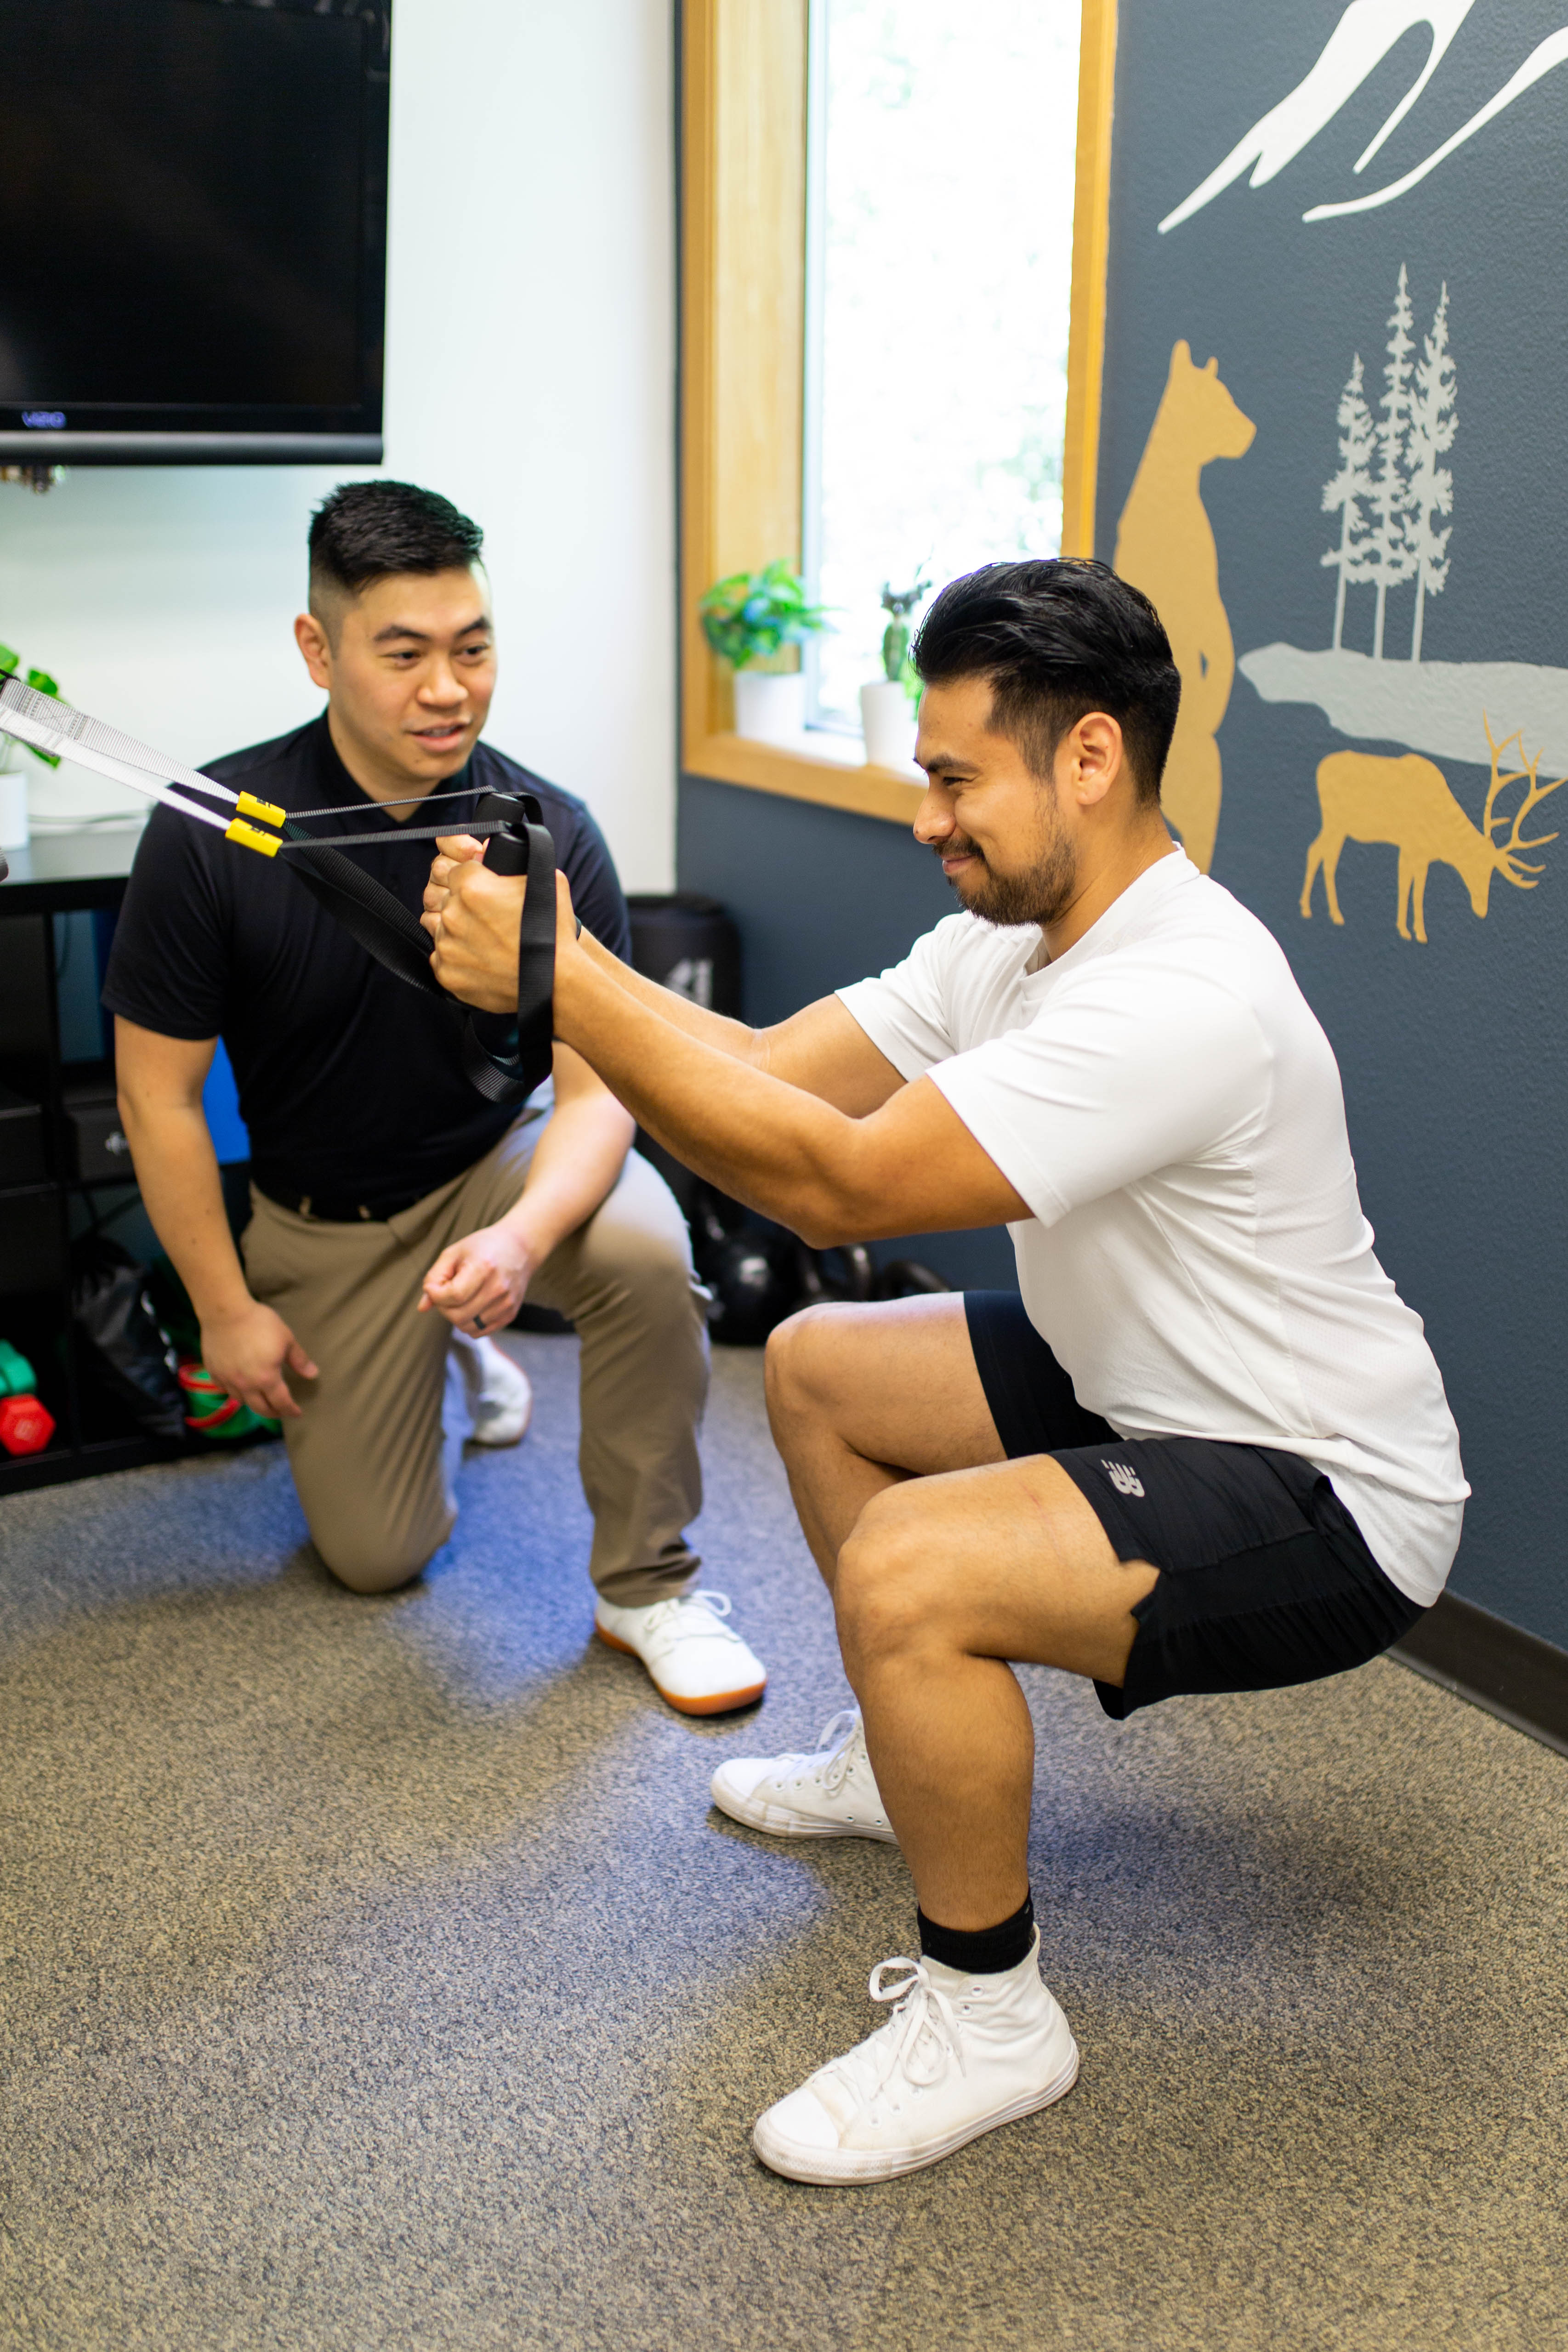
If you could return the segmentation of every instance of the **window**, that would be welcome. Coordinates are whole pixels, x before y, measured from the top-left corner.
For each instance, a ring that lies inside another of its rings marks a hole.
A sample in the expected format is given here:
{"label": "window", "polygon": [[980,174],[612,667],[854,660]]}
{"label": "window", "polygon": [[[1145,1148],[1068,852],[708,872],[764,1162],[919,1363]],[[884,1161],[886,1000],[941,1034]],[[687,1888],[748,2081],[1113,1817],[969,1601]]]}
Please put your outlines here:
{"label": "window", "polygon": [[1072,253],[1079,24],[1079,0],[812,0],[809,25],[803,553],[809,583],[834,619],[808,657],[808,709],[815,726],[858,731],[860,685],[881,676],[882,586],[907,591],[921,574],[933,586],[987,560],[1057,553],[1062,541],[1062,466]]}
{"label": "window", "polygon": [[[817,465],[822,425],[831,421],[832,385],[817,363],[824,305],[813,307],[812,366],[805,367],[808,0],[680,0],[682,105],[681,556],[681,756],[689,772],[908,824],[921,799],[911,772],[866,763],[859,736],[818,726],[783,746],[735,734],[730,675],[705,646],[697,605],[712,581],[801,549],[801,523],[821,570],[820,495],[805,496],[804,443]],[[1081,11],[1044,0],[1002,12],[1000,0],[965,0],[963,22],[977,47],[1006,21],[1057,42],[1060,79],[1026,104],[985,52],[989,134],[973,173],[993,192],[984,223],[994,240],[1035,201],[1037,181],[1062,169],[1046,226],[1064,249],[1072,214],[1073,298],[1062,485],[1062,546],[1074,552],[1092,551],[1108,218],[1116,0],[1081,0]],[[939,153],[904,173],[901,215],[877,197],[900,242],[921,263],[904,280],[922,289],[919,316],[901,299],[895,312],[898,368],[887,368],[881,426],[891,439],[926,420],[954,367],[952,334],[934,348],[926,326],[947,219],[961,198]],[[876,675],[880,589],[897,558],[878,531],[863,551],[864,583],[836,593],[841,624],[864,632],[845,657],[847,689]],[[879,11],[916,68],[934,0],[902,0]],[[957,550],[954,566],[1017,550],[1011,544]],[[1081,15],[1075,140],[1070,41]],[[995,191],[1022,182],[1028,203],[1005,211]],[[944,556],[931,532],[915,552],[936,565]],[[814,386],[811,431],[803,428],[803,388]],[[918,486],[926,514],[940,510],[935,488]],[[1076,188],[1068,202],[1068,159],[1076,143]],[[1022,438],[1000,451],[1004,459],[1027,453]],[[1027,304],[1028,283],[1002,299]],[[991,457],[993,486],[1007,469]],[[817,44],[819,98],[825,50]]]}

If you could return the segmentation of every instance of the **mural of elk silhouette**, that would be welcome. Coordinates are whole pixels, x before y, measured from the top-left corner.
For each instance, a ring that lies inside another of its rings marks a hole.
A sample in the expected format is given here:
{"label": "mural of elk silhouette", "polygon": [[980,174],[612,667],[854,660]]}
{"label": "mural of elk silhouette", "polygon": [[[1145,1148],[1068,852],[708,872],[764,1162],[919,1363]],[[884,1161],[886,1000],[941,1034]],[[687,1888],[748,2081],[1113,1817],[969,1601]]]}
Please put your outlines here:
{"label": "mural of elk silhouette", "polygon": [[[1558,834],[1523,838],[1521,826],[1532,809],[1568,778],[1540,785],[1536,779],[1542,753],[1514,772],[1500,773],[1501,758],[1515,744],[1523,761],[1522,730],[1497,742],[1483,714],[1490,757],[1490,781],[1479,826],[1467,815],[1434,761],[1414,754],[1392,757],[1350,752],[1331,753],[1320,763],[1316,779],[1322,825],[1309,851],[1300,911],[1310,919],[1313,883],[1321,867],[1331,920],[1342,925],[1336,887],[1337,865],[1346,840],[1398,847],[1396,926],[1401,938],[1413,937],[1425,945],[1424,895],[1430,865],[1447,863],[1460,874],[1478,918],[1487,917],[1491,879],[1499,873],[1520,889],[1534,889],[1545,866],[1528,863],[1521,854],[1555,841]],[[1500,794],[1521,782],[1527,785],[1505,842],[1495,837],[1505,818],[1495,814]]]}
{"label": "mural of elk silhouette", "polygon": [[1165,625],[1183,683],[1180,711],[1163,779],[1163,804],[1188,856],[1206,873],[1212,861],[1221,805],[1222,769],[1216,734],[1228,706],[1235,673],[1234,644],[1220,589],[1215,540],[1199,491],[1202,468],[1214,458],[1239,458],[1250,447],[1256,430],[1218,376],[1215,357],[1198,368],[1184,339],[1173,346],[1165,389],[1120,520],[1113,569],[1152,600]]}

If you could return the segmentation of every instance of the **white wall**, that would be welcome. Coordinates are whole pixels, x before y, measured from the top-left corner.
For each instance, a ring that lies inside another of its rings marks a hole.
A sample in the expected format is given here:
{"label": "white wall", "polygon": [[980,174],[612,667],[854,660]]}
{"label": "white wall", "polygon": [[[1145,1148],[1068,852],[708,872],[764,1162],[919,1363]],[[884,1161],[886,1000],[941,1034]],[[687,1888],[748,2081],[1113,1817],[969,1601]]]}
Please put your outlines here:
{"label": "white wall", "polygon": [[[669,0],[395,0],[385,473],[437,487],[482,523],[497,602],[502,673],[489,739],[591,803],[630,888],[666,889],[672,881],[675,764],[673,122]],[[44,498],[0,485],[0,638],[58,677],[67,699],[190,761],[283,732],[320,707],[293,648],[289,624],[303,597],[305,530],[311,507],[345,468],[78,469]],[[79,772],[32,772],[35,814],[115,805],[116,789]]]}

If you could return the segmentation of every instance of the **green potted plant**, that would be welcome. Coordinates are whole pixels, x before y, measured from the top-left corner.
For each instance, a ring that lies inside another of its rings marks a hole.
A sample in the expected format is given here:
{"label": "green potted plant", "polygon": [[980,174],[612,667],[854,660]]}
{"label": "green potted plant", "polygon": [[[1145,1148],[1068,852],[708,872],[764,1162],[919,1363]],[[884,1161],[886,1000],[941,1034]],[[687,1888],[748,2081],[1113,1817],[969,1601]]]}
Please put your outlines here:
{"label": "green potted plant", "polygon": [[[21,755],[24,747],[10,736],[0,734],[0,851],[27,847],[29,836],[26,778]],[[26,682],[37,691],[51,695],[59,694],[56,680],[41,669],[30,668],[25,672]],[[21,657],[11,648],[0,644],[0,676],[11,676],[18,670]],[[57,757],[29,745],[25,747],[33,758],[52,768],[59,764]]]}
{"label": "green potted plant", "polygon": [[757,667],[788,646],[800,645],[826,625],[824,610],[809,603],[802,579],[782,558],[755,572],[736,572],[716,583],[700,600],[699,613],[708,645],[733,671],[736,733],[757,740],[782,741],[802,733],[805,724],[804,676],[798,671],[784,673]]}
{"label": "green potted plant", "polygon": [[912,760],[919,684],[909,658],[911,616],[929,589],[929,582],[922,576],[907,591],[895,592],[886,583],[879,601],[889,617],[881,646],[883,676],[859,688],[867,761],[871,764],[899,769],[908,767]]}

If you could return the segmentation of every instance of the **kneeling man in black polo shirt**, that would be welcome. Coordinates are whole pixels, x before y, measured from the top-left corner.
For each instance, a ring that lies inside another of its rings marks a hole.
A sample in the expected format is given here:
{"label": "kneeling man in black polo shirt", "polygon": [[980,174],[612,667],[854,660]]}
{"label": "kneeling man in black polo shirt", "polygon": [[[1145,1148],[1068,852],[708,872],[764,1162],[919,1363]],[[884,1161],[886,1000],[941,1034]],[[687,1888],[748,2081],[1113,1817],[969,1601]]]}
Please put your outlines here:
{"label": "kneeling man in black polo shirt", "polygon": [[[148,1213],[197,1307],[207,1369],[258,1413],[281,1415],[295,1479],[318,1550],[339,1580],[357,1592],[384,1592],[414,1579],[453,1528],[453,1445],[468,1431],[493,1444],[521,1435],[528,1393],[522,1376],[488,1338],[511,1322],[525,1295],[570,1317],[581,1336],[582,1475],[595,1526],[590,1566],[602,1638],[641,1657],[664,1697],[688,1713],[718,1713],[758,1697],[765,1670],[726,1622],[727,1601],[689,1589],[698,1563],[684,1531],[701,1504],[697,1437],[707,1391],[707,1331],[683,1219],[660,1177],[630,1149],[633,1120],[581,1056],[557,1045],[552,1079],[518,1113],[482,1098],[463,1075],[446,1009],[383,971],[282,865],[236,855],[216,834],[159,809],[139,847],[107,974],[122,1116]],[[622,955],[630,944],[626,904],[605,845],[585,807],[479,741],[497,674],[480,530],[442,498],[405,484],[347,485],[328,498],[311,523],[310,605],[295,634],[326,711],[293,734],[213,763],[210,772],[300,816],[347,807],[317,831],[374,835],[359,866],[417,911],[430,858],[428,843],[397,838],[433,790],[471,793],[442,806],[457,829],[484,790],[536,793],[575,900],[596,933]],[[219,1034],[229,1051],[252,1143],[253,1214],[239,1258],[231,1238],[201,1097]]]}
{"label": "kneeling man in black polo shirt", "polygon": [[[1181,684],[1154,608],[1100,563],[1046,561],[989,566],[942,592],[913,649],[923,688],[917,756],[930,781],[914,832],[938,856],[961,904],[895,967],[757,1034],[662,992],[564,921],[556,950],[555,1027],[693,1167],[820,1245],[1006,1221],[1021,1291],[811,1307],[771,1342],[769,1406],[805,1533],[833,1596],[846,1670],[861,1706],[812,1753],[722,1760],[710,1787],[723,1811],[774,1837],[897,1839],[915,1880],[921,1958],[883,1961],[870,1979],[888,2021],[766,2111],[752,2141],[765,2163],[799,2180],[849,2184],[908,2172],[1066,2094],[1079,2069],[1074,2034],[1040,1976],[1028,1870],[1035,1736],[1012,1661],[1040,1662],[1091,1679],[1113,1718],[1181,1694],[1276,1688],[1356,1667],[1405,1634],[1444,1587],[1467,1496],[1455,1427],[1422,1326],[1379,1265],[1359,1202],[1335,1056],[1268,929],[1174,846],[1159,803]],[[521,883],[481,867],[473,840],[437,864],[426,901],[442,983],[491,1011],[514,1002]]]}

